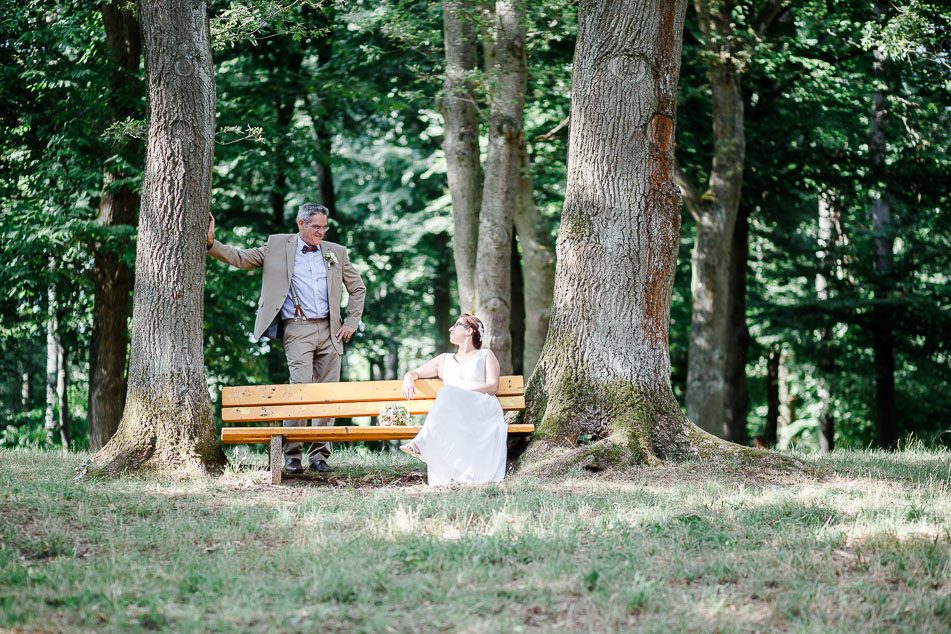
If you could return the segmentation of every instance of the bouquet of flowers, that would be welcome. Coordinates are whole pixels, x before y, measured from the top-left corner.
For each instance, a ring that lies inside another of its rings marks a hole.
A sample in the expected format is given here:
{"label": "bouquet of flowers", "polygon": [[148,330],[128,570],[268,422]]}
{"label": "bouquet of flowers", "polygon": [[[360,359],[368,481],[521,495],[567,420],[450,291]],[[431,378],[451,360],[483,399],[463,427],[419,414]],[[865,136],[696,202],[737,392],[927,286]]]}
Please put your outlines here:
{"label": "bouquet of flowers", "polygon": [[398,405],[389,404],[385,406],[380,412],[378,418],[380,426],[407,426],[410,421],[410,415],[406,408]]}

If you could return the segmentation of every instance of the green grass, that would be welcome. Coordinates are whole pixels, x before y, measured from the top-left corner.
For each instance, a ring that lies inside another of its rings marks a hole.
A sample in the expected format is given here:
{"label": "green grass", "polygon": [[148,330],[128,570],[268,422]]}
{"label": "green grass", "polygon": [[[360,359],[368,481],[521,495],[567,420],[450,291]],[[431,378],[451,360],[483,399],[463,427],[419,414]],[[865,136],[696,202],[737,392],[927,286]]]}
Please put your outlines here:
{"label": "green grass", "polygon": [[465,631],[651,631],[935,632],[951,630],[951,453],[909,449],[899,453],[843,452],[824,457],[796,455],[808,468],[801,474],[751,473],[735,468],[697,464],[639,469],[625,475],[580,473],[553,482],[515,476],[502,484],[428,489],[418,464],[405,455],[361,455],[353,450],[337,450],[330,462],[338,468],[333,477],[295,479],[280,487],[268,486],[263,456],[239,455],[242,465],[217,478],[179,481],[147,477],[79,483],[73,473],[88,456],[30,451],[0,451],[0,629],[51,631]]}

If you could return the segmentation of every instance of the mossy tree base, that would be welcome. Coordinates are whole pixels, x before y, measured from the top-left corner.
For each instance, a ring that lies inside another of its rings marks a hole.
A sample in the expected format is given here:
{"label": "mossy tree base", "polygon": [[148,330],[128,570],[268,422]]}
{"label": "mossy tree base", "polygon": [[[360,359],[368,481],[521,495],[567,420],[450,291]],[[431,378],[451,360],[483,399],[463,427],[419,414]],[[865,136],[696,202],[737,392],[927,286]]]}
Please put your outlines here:
{"label": "mossy tree base", "polygon": [[106,446],[94,458],[94,464],[87,469],[88,474],[117,475],[131,471],[143,470],[176,474],[219,473],[226,464],[227,460],[215,435],[210,401],[203,389],[191,398],[180,398],[176,401],[152,392],[147,397],[130,395],[119,430]]}

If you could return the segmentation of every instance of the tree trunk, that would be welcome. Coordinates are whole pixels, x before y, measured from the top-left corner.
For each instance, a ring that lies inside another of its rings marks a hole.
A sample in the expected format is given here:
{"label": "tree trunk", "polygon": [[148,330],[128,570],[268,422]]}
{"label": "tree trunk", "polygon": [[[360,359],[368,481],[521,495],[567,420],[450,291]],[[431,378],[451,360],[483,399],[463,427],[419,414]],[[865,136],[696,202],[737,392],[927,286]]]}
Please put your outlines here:
{"label": "tree trunk", "polygon": [[208,221],[213,153],[215,98],[207,3],[182,0],[139,1],[136,9],[142,25],[146,65],[148,140],[142,191],[127,398],[124,414],[116,435],[96,456],[109,474],[135,469],[202,471],[219,469],[226,462],[215,434],[203,362],[203,293],[205,256],[204,237]]}
{"label": "tree trunk", "polygon": [[[822,327],[819,337],[819,359],[817,365],[817,399],[820,405],[818,433],[819,448],[824,454],[834,450],[834,439],[835,425],[832,398],[831,380],[835,372],[835,361],[830,346],[834,337],[832,325]],[[829,283],[832,259],[830,252],[835,241],[834,231],[833,208],[828,196],[822,192],[819,199],[818,237],[819,249],[818,255],[819,267],[815,284],[817,301],[826,302],[830,300]]]}
{"label": "tree trunk", "polygon": [[30,375],[26,364],[21,357],[18,361],[18,366],[20,381],[20,408],[23,412],[28,409],[30,393]]}
{"label": "tree trunk", "polygon": [[696,207],[697,233],[692,258],[692,313],[688,359],[687,387],[685,401],[688,418],[710,433],[723,434],[726,391],[726,356],[730,258],[735,222],[739,205],[745,156],[744,107],[740,82],[740,71],[737,67],[732,2],[694,1],[705,46],[708,78],[711,84],[714,151],[707,192]]}
{"label": "tree trunk", "polygon": [[[69,426],[69,420],[68,395],[67,391],[68,383],[66,350],[61,335],[57,327],[56,338],[56,361],[57,369],[56,392],[58,411],[58,425],[60,441],[64,451],[70,449],[71,437]],[[61,308],[57,315],[57,325],[62,324],[65,313]]]}
{"label": "tree trunk", "polygon": [[454,253],[461,312],[474,313],[476,309],[475,271],[482,192],[479,140],[479,116],[472,74],[476,70],[478,40],[473,17],[473,3],[469,0],[443,0],[443,11],[446,69],[443,92],[438,101],[438,107],[445,121],[444,148],[447,164],[447,174],[454,220]]}
{"label": "tree trunk", "polygon": [[[124,409],[126,390],[126,363],[128,348],[128,322],[131,300],[132,273],[122,254],[129,246],[128,237],[95,244],[93,276],[94,290],[93,322],[90,340],[89,381],[87,413],[90,448],[96,451],[105,445],[117,430]],[[110,80],[109,99],[112,121],[119,121],[139,116],[142,88],[138,74],[141,52],[139,25],[132,11],[115,2],[99,4],[110,58]],[[104,173],[104,183],[99,212],[98,223],[104,228],[136,225],[139,203],[135,188],[125,182],[133,175],[114,168],[107,168]],[[141,143],[134,139],[122,139],[122,155],[133,165],[141,165]]]}
{"label": "tree trunk", "polygon": [[675,112],[685,1],[627,2],[592,2],[581,4],[578,20],[578,37],[573,69],[566,197],[558,242],[553,308],[548,340],[528,386],[525,419],[538,427],[523,461],[525,468],[549,471],[578,463],[591,470],[696,455],[701,447],[728,447],[694,427],[682,413],[671,388],[668,340],[671,294],[679,241],[680,198],[672,179]]}
{"label": "tree trunk", "polygon": [[524,138],[520,146],[520,174],[518,198],[514,219],[521,255],[524,296],[524,336],[523,371],[526,376],[531,374],[540,356],[547,336],[551,312],[555,270],[555,255],[550,233],[534,202],[531,168]]}
{"label": "tree trunk", "polygon": [[476,313],[486,326],[485,344],[497,355],[503,375],[511,373],[512,367],[510,322],[511,316],[511,247],[514,211],[518,203],[520,168],[519,148],[522,141],[522,119],[527,81],[527,65],[521,0],[498,0],[495,5],[495,72],[490,75],[497,88],[491,92],[491,109],[484,184],[479,222],[478,252],[476,262]]}
{"label": "tree trunk", "polygon": [[58,401],[56,387],[57,382],[58,340],[58,331],[59,325],[55,285],[51,282],[48,292],[48,314],[46,338],[46,394],[44,427],[48,438],[51,442],[56,434],[56,409]]}
{"label": "tree trunk", "polygon": [[437,269],[433,275],[434,313],[435,332],[434,337],[434,347],[436,354],[451,349],[448,330],[453,322],[450,286],[450,278],[446,273],[452,265],[452,255],[449,245],[449,236],[443,232],[434,236]]}
{"label": "tree trunk", "polygon": [[398,379],[399,355],[399,344],[396,340],[392,340],[388,343],[385,357],[384,376],[384,380],[394,380]]}
{"label": "tree trunk", "polygon": [[[874,188],[881,192],[879,196],[873,203],[872,220],[875,251],[874,276],[874,293],[876,302],[872,314],[873,345],[876,380],[876,427],[879,447],[894,448],[897,442],[897,415],[895,397],[895,361],[892,310],[888,303],[891,297],[891,264],[894,240],[894,230],[891,219],[890,202],[887,190],[886,158],[887,144],[887,105],[883,91],[878,90],[873,93],[870,120],[869,154]],[[885,81],[887,56],[876,47],[873,51],[873,77],[880,83]],[[874,1],[874,12],[878,18],[887,11],[887,6],[880,0]]]}
{"label": "tree trunk", "polygon": [[746,372],[750,335],[746,322],[746,286],[748,254],[749,220],[746,208],[740,208],[735,226],[730,259],[726,354],[726,391],[724,437],[732,442],[743,445],[748,445],[747,418],[749,399]]}
{"label": "tree trunk", "polygon": [[766,391],[767,411],[764,434],[764,443],[766,447],[773,447],[777,444],[778,436],[778,426],[780,413],[779,380],[781,349],[775,346],[768,351],[767,364]]}
{"label": "tree trunk", "polygon": [[523,362],[526,339],[526,298],[524,292],[523,261],[519,254],[519,244],[513,239],[511,244],[510,267],[511,277],[510,282],[511,296],[510,335],[512,343],[512,374],[519,375],[525,374]]}

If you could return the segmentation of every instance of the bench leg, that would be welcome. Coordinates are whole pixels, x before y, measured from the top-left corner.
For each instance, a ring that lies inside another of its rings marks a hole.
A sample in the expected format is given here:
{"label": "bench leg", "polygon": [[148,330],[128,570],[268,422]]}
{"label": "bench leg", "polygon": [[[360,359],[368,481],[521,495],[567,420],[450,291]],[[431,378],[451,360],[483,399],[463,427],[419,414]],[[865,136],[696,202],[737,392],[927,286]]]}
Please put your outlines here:
{"label": "bench leg", "polygon": [[271,477],[272,484],[278,485],[282,483],[283,441],[283,436],[277,435],[271,436],[269,453]]}

